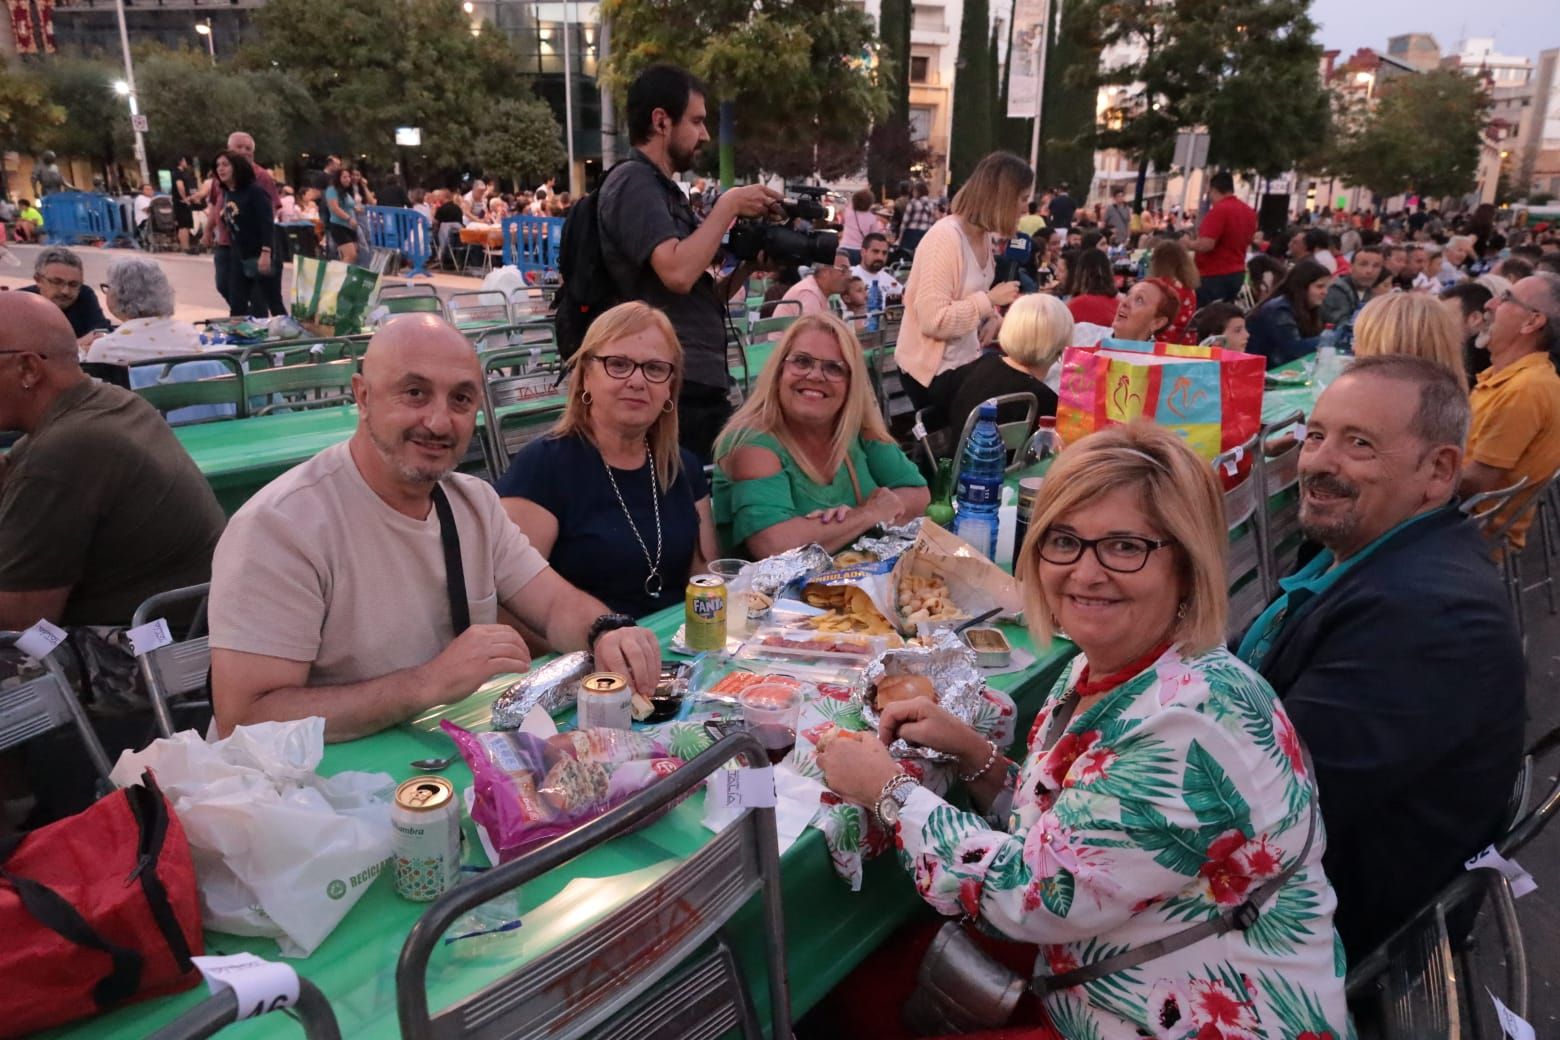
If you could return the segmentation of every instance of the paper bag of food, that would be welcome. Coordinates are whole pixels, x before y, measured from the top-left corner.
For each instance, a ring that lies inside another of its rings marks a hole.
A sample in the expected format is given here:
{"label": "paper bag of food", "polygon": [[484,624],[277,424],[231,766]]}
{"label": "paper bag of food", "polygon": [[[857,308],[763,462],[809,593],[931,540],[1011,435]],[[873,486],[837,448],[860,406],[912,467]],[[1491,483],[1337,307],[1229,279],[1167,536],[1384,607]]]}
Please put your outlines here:
{"label": "paper bag of food", "polygon": [[803,602],[825,613],[805,620],[805,626],[820,632],[835,633],[862,633],[870,635],[890,635],[895,629],[890,622],[891,600],[889,575],[869,568],[848,567],[816,575],[803,586],[801,596]]}
{"label": "paper bag of food", "polygon": [[1000,608],[1000,617],[1015,618],[1022,612],[1022,598],[1018,582],[963,540],[934,523],[924,523],[914,545],[898,559],[889,578],[892,597],[890,617],[903,633],[914,633],[918,626],[957,622]]}

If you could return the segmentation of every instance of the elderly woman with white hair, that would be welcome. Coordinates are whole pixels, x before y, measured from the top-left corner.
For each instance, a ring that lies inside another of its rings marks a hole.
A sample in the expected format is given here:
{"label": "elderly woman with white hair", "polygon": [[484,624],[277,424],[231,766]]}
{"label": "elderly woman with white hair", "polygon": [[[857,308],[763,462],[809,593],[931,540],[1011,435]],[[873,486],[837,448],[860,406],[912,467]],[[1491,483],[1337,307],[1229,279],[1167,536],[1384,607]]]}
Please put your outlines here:
{"label": "elderly woman with white hair", "polygon": [[[1036,394],[1040,416],[1055,415],[1059,395],[1045,380],[1063,350],[1071,341],[1075,325],[1068,308],[1057,297],[1046,294],[1032,294],[1019,297],[1009,308],[997,337],[1001,351],[988,351],[977,360],[938,376],[929,389],[931,401],[946,417],[945,429],[961,432],[968,417],[985,400],[1005,394],[1026,392]],[[1015,421],[1022,418],[1022,406],[1007,405],[999,413],[999,421]]]}
{"label": "elderly woman with white hair", "polygon": [[126,364],[167,356],[199,353],[203,349],[198,332],[192,323],[174,318],[175,298],[171,285],[158,263],[146,257],[128,256],[114,259],[108,268],[104,303],[111,314],[122,323],[114,331],[99,338],[92,345],[84,360],[95,363]]}

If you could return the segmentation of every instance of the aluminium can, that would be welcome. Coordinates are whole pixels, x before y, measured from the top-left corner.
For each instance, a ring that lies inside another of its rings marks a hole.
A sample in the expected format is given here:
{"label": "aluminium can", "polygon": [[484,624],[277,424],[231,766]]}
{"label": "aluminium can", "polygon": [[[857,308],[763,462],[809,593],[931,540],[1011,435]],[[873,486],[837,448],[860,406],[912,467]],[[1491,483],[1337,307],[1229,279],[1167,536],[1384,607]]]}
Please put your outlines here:
{"label": "aluminium can", "polygon": [[724,579],[714,574],[700,574],[690,578],[685,594],[685,641],[689,650],[695,652],[720,651],[725,648],[727,636],[727,591]]}
{"label": "aluminium can", "polygon": [[461,816],[459,800],[452,782],[440,776],[426,775],[413,777],[396,788],[391,814],[394,836],[393,851],[395,887],[398,894],[410,901],[431,902],[457,883],[460,870]]}

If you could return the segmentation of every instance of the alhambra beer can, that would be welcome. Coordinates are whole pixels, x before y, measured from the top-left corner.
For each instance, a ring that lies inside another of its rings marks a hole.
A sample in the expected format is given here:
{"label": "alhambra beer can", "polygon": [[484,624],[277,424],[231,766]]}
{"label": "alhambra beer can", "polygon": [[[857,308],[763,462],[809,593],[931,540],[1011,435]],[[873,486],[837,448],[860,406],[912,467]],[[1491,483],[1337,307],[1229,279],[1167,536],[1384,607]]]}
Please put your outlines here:
{"label": "alhambra beer can", "polygon": [[685,641],[689,650],[694,652],[719,651],[725,649],[727,634],[727,591],[724,579],[717,575],[705,573],[691,577],[685,593]]}
{"label": "alhambra beer can", "polygon": [[457,883],[460,868],[461,812],[454,785],[441,776],[426,775],[414,777],[402,783],[396,790],[391,815],[394,831],[393,850],[395,887],[398,894],[409,900],[430,902]]}

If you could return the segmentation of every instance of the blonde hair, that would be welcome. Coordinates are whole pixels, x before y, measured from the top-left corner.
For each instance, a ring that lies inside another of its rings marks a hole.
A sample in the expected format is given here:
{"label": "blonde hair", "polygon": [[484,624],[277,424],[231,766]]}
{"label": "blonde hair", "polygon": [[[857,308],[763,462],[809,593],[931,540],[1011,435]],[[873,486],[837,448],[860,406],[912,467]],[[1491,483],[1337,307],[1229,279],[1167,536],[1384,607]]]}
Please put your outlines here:
{"label": "blonde hair", "polygon": [[1436,298],[1424,293],[1394,293],[1370,301],[1360,311],[1354,325],[1354,353],[1358,357],[1392,354],[1404,354],[1424,358],[1446,367],[1461,379],[1466,380],[1466,369],[1463,354],[1463,333],[1458,321]]}
{"label": "blonde hair", "polygon": [[1195,290],[1200,286],[1200,277],[1191,254],[1179,240],[1166,239],[1156,245],[1151,254],[1149,273],[1150,277],[1164,277],[1175,281],[1185,288]]}
{"label": "blonde hair", "polygon": [[605,311],[591,324],[578,351],[570,360],[566,402],[562,416],[548,435],[555,438],[578,435],[595,444],[589,420],[590,405],[583,400],[586,362],[623,338],[650,329],[659,332],[670,353],[673,372],[667,384],[672,409],[658,415],[645,436],[663,494],[679,476],[681,466],[676,405],[683,380],[683,351],[672,325],[663,312],[640,302],[626,302]]}
{"label": "blonde hair", "polygon": [[1035,178],[1033,171],[1024,160],[1010,153],[1000,151],[991,153],[981,160],[952,200],[950,210],[968,223],[989,233],[1010,236],[1016,231],[1019,214],[1019,198],[1033,188]]}
{"label": "blonde hair", "polygon": [[[862,346],[848,326],[831,314],[811,314],[798,319],[788,327],[756,381],[753,393],[731,418],[716,439],[715,462],[722,465],[728,455],[752,440],[752,434],[766,434],[778,440],[801,470],[816,483],[830,485],[840,466],[848,461],[848,447],[859,438],[893,443],[874,398]],[[850,372],[845,402],[837,417],[828,463],[820,468],[802,451],[790,431],[781,403],[781,370],[801,336],[814,330],[833,336]]]}
{"label": "blonde hair", "polygon": [[1174,637],[1189,655],[1202,654],[1225,642],[1228,607],[1226,551],[1228,540],[1221,489],[1210,464],[1196,455],[1180,437],[1161,426],[1142,421],[1094,432],[1064,449],[1048,472],[1035,503],[1033,517],[1014,572],[1020,576],[1031,637],[1046,646],[1056,631],[1055,610],[1046,601],[1039,575],[1038,543],[1046,530],[1066,515],[1085,508],[1118,489],[1136,489],[1148,520],[1170,541],[1183,593],[1184,615],[1175,621]]}
{"label": "blonde hair", "polygon": [[1051,365],[1070,342],[1074,331],[1074,319],[1065,304],[1055,296],[1037,293],[1019,296],[1009,308],[998,335],[998,341],[1007,355],[1025,366]]}

